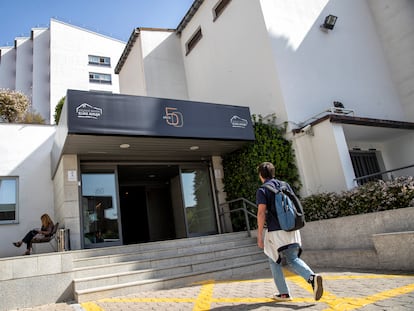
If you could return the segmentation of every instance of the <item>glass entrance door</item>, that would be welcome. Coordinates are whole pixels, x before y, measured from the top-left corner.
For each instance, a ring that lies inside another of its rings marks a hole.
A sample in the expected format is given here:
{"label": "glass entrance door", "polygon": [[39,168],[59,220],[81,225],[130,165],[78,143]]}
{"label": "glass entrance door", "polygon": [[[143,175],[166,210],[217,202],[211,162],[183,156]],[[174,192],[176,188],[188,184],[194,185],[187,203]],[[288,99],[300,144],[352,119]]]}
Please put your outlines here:
{"label": "glass entrance door", "polygon": [[210,177],[208,167],[201,167],[182,168],[181,172],[182,186],[184,196],[185,214],[187,226],[188,237],[198,236],[217,233],[217,229],[213,197],[211,187]]}
{"label": "glass entrance door", "polygon": [[82,205],[83,227],[83,242],[85,248],[90,248],[115,245],[121,245],[119,217],[117,200],[116,179],[114,173],[82,173]]}

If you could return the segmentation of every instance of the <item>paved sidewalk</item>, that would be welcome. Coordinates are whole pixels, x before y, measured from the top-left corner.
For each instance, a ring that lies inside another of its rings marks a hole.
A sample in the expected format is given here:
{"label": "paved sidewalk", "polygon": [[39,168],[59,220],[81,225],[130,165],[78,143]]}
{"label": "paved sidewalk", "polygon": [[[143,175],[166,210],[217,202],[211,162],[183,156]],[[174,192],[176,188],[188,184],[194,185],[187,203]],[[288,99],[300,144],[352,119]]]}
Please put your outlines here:
{"label": "paved sidewalk", "polygon": [[320,301],[314,301],[311,286],[300,277],[289,273],[287,279],[293,298],[292,302],[276,302],[271,298],[276,289],[269,269],[254,275],[246,275],[234,279],[210,280],[173,289],[142,292],[122,297],[103,299],[80,304],[72,303],[59,303],[24,309],[18,311],[122,311],[147,310],[166,310],[170,311],[183,310],[201,311],[206,310],[224,311],[271,310],[360,310],[366,311],[376,310],[413,310],[414,302],[414,274],[401,274],[394,272],[371,272],[327,270],[320,272],[324,280],[324,295]]}

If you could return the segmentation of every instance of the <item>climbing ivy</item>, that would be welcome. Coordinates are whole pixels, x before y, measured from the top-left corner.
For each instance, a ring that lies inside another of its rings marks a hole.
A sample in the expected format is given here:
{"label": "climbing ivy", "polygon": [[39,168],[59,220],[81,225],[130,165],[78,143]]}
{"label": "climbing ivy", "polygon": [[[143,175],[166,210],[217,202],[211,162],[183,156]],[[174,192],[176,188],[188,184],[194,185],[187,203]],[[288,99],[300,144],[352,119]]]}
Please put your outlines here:
{"label": "climbing ivy", "polygon": [[[265,120],[260,116],[253,115],[252,118],[255,136],[255,141],[248,144],[238,150],[223,157],[224,183],[224,189],[227,195],[227,200],[231,200],[239,198],[244,198],[254,203],[257,188],[261,185],[258,175],[257,170],[258,165],[262,162],[268,161],[274,164],[277,178],[288,182],[297,194],[301,186],[293,149],[290,141],[284,138],[286,128],[275,126],[275,117],[270,120]],[[233,213],[232,218],[233,230],[245,230],[245,222],[243,213]],[[256,220],[251,218],[251,228],[256,227]],[[247,207],[254,214],[258,211],[253,207]]]}

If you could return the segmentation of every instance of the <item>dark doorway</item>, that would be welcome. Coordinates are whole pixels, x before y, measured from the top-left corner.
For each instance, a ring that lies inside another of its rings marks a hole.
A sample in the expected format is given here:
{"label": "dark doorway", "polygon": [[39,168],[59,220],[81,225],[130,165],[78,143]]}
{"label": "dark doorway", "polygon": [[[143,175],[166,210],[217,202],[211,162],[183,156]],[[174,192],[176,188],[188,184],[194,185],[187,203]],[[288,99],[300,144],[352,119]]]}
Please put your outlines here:
{"label": "dark doorway", "polygon": [[123,244],[131,244],[145,242],[149,241],[148,213],[145,187],[141,186],[120,186],[119,192],[120,198]]}
{"label": "dark doorway", "polygon": [[181,192],[176,189],[172,190],[172,180],[179,180],[180,173],[178,165],[118,165],[118,174],[119,194],[122,229],[123,244],[131,244],[171,239],[176,238],[175,221],[172,196],[181,196]]}

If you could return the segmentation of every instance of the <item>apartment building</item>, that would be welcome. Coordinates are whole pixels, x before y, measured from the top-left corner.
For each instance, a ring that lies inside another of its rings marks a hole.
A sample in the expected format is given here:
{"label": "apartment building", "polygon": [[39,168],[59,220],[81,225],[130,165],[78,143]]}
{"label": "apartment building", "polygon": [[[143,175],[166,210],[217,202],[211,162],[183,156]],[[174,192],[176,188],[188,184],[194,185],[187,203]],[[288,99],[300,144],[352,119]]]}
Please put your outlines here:
{"label": "apartment building", "polygon": [[115,93],[119,93],[119,87],[118,76],[114,74],[114,68],[125,46],[124,42],[81,28],[53,19],[51,19],[49,28],[32,28],[30,37],[16,37],[14,47],[0,47],[0,88],[4,88],[19,91],[28,96],[31,101],[32,107],[36,112],[40,113],[47,123],[54,124],[55,107],[61,98],[65,96],[67,89],[91,90]]}

